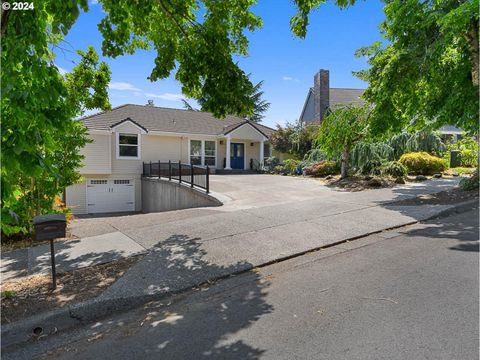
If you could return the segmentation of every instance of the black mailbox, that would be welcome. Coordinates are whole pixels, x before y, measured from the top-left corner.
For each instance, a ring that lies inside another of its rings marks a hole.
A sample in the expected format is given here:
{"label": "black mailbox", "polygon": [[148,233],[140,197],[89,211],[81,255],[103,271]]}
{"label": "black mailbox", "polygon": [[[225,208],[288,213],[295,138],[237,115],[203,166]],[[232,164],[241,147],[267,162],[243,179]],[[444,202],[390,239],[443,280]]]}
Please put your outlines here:
{"label": "black mailbox", "polygon": [[47,215],[36,216],[33,220],[33,222],[35,229],[35,240],[52,240],[58,238],[62,238],[66,237],[66,219],[64,214],[49,214]]}

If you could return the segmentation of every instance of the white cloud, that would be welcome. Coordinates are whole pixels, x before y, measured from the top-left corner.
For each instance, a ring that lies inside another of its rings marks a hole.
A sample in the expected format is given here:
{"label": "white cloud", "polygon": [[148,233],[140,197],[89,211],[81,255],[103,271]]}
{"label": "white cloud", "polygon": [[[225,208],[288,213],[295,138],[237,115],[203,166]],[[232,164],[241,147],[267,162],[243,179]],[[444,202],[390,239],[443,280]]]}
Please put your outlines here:
{"label": "white cloud", "polygon": [[98,4],[98,0],[91,0],[90,3],[92,5],[97,5]]}
{"label": "white cloud", "polygon": [[109,87],[109,89],[115,90],[128,91],[142,91],[130,83],[124,82],[110,82]]}
{"label": "white cloud", "polygon": [[172,101],[180,101],[185,98],[184,97],[182,94],[164,93],[159,95],[151,93],[145,93],[144,95],[147,97],[163,99],[163,100]]}
{"label": "white cloud", "polygon": [[301,81],[297,79],[289,76],[284,76],[283,75],[282,80],[286,81],[290,81],[299,82]]}

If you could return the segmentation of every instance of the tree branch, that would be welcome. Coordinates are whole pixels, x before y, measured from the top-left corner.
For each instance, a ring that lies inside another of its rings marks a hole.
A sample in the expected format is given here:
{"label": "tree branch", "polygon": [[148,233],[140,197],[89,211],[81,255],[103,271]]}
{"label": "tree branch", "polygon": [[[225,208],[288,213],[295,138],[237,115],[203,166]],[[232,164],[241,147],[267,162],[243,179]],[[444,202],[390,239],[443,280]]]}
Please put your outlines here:
{"label": "tree branch", "polygon": [[185,30],[178,21],[173,15],[172,12],[169,11],[165,5],[162,0],[158,0],[158,2],[160,6],[163,11],[174,23],[187,39],[189,37],[186,31]]}

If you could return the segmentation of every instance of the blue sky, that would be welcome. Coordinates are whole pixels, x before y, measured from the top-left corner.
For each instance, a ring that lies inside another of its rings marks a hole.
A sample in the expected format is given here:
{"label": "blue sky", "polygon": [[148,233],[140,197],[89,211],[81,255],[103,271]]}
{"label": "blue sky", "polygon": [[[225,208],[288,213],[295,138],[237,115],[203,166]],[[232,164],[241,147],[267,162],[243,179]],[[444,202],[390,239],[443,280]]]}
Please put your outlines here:
{"label": "blue sky", "polygon": [[[377,25],[383,20],[383,4],[377,0],[359,1],[355,6],[342,11],[332,4],[328,3],[312,14],[306,39],[301,40],[293,36],[289,27],[289,19],[296,12],[293,4],[287,0],[260,0],[258,5],[253,8],[254,13],[262,17],[264,23],[264,27],[248,35],[250,41],[249,56],[238,58],[241,68],[252,76],[253,83],[264,80],[264,98],[272,104],[262,123],[271,126],[294,121],[299,117],[308,89],[312,86],[314,74],[321,68],[330,70],[330,87],[366,88],[366,84],[351,74],[355,71],[367,68],[366,60],[354,58],[355,50],[381,39]],[[132,55],[121,56],[115,59],[103,58],[109,65],[112,72],[112,80],[109,91],[112,107],[127,103],[146,104],[148,99],[153,99],[156,106],[182,108],[180,84],[175,80],[173,74],[167,79],[153,83],[147,80],[153,66],[154,52],[139,51]],[[93,2],[90,6],[90,11],[81,15],[57,51],[56,65],[65,71],[71,70],[78,59],[74,52],[75,49],[83,49],[92,44],[101,53],[101,36],[96,26],[104,16],[100,5]]]}

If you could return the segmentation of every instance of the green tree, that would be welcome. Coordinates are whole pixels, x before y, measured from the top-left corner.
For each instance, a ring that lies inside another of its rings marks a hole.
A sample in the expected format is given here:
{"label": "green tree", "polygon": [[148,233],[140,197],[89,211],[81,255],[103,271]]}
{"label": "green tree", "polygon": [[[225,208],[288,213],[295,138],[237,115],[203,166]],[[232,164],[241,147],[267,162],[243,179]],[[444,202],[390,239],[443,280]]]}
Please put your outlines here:
{"label": "green tree", "polygon": [[[252,101],[254,105],[253,111],[251,116],[245,117],[249,120],[255,122],[260,122],[264,118],[263,114],[267,111],[270,106],[270,103],[262,99],[264,92],[260,89],[263,85],[263,81],[259,81],[251,90],[251,92],[248,96]],[[192,106],[186,99],[182,99],[184,109],[192,111],[208,111],[205,107],[206,100],[202,97],[203,98],[197,99],[198,104],[200,105],[201,109],[197,109]]]}
{"label": "green tree", "polygon": [[248,117],[249,120],[255,122],[260,122],[264,118],[264,114],[269,108],[271,104],[267,101],[262,98],[264,93],[261,89],[263,85],[263,80],[255,85],[252,89],[251,95],[249,95],[254,105],[252,115]]}
{"label": "green tree", "polygon": [[318,130],[318,125],[310,125],[304,126],[298,121],[295,123],[287,123],[285,127],[278,125],[276,131],[271,136],[269,140],[273,147],[276,151],[293,155],[296,159],[303,159],[306,154],[312,149]]}
{"label": "green tree", "polygon": [[355,145],[367,136],[368,130],[369,116],[372,110],[367,106],[354,106],[352,105],[339,108],[329,112],[323,120],[319,130],[316,142],[320,149],[324,151],[329,157],[341,159],[341,179],[346,178],[348,174],[350,152]]}
{"label": "green tree", "polygon": [[[1,176],[2,233],[28,232],[33,215],[52,211],[53,199],[67,186],[75,182],[79,176],[75,169],[80,166],[81,158],[78,151],[88,141],[84,127],[74,119],[80,115],[83,110],[95,108],[108,109],[107,87],[110,80],[110,72],[106,63],[100,63],[97,55],[93,48],[78,53],[81,60],[71,73],[62,77],[53,62],[54,58],[51,48],[58,45],[79,14],[78,4],[69,2],[46,1],[35,3],[35,11],[2,11],[2,34],[1,71],[2,153]],[[79,4],[86,10],[86,0]]]}
{"label": "green tree", "polygon": [[357,52],[357,56],[367,56],[371,68],[357,74],[370,84],[363,97],[375,105],[373,111],[371,128],[373,133],[399,132],[407,126],[418,129],[437,128],[445,124],[455,125],[469,132],[478,133],[479,102],[478,81],[479,62],[478,47],[479,0],[459,1],[455,0],[433,1],[403,0],[391,0],[386,2],[384,9],[386,17],[380,28],[387,42],[374,44]]}

